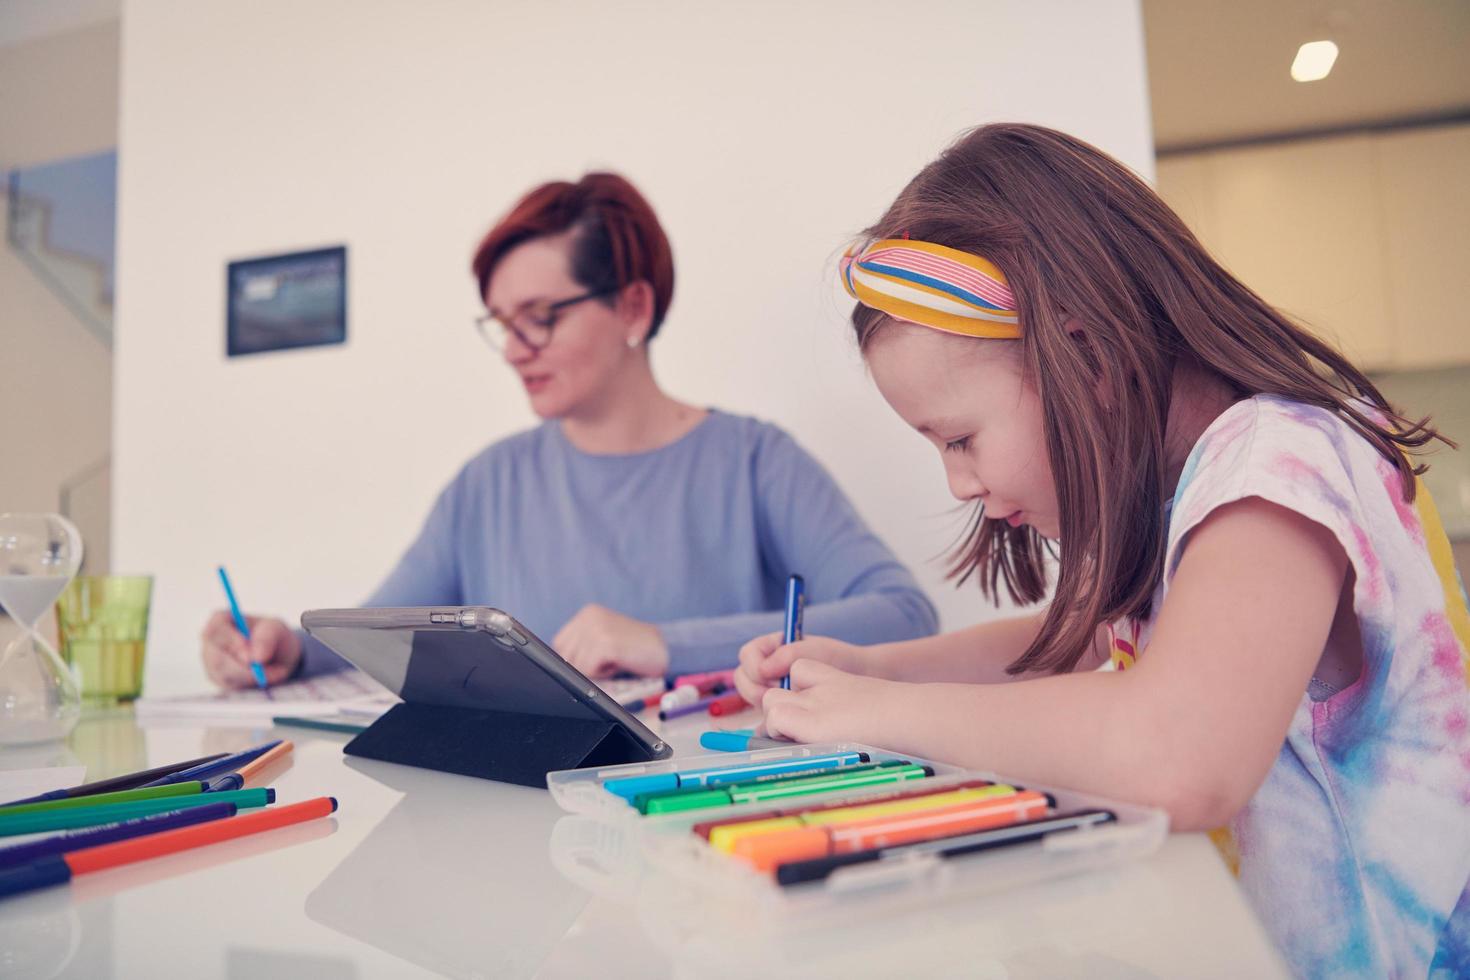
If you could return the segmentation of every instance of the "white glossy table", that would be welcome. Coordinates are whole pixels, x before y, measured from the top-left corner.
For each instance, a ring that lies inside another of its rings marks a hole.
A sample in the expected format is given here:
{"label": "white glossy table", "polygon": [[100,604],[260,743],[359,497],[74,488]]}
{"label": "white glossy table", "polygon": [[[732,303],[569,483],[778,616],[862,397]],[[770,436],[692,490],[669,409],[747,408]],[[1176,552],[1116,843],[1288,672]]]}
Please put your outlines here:
{"label": "white glossy table", "polygon": [[[559,873],[549,850],[561,813],[544,791],[345,757],[340,751],[349,736],[290,729],[139,728],[126,708],[86,715],[66,745],[0,754],[0,769],[85,762],[89,780],[285,736],[296,744],[291,765],[271,769],[281,803],[332,794],[341,802],[335,817],[80,878],[72,884],[0,901],[0,977],[309,977],[313,980],[433,975],[460,977],[712,976],[1283,977],[1287,971],[1208,840],[1202,835],[1172,835],[1158,854],[1125,867],[1037,885],[1000,896],[954,902],[887,922],[856,921],[810,942],[755,934],[730,921],[727,936],[691,935],[662,925],[647,881],[611,879],[595,893]],[[664,728],[680,752],[690,752],[709,719],[685,719]]]}

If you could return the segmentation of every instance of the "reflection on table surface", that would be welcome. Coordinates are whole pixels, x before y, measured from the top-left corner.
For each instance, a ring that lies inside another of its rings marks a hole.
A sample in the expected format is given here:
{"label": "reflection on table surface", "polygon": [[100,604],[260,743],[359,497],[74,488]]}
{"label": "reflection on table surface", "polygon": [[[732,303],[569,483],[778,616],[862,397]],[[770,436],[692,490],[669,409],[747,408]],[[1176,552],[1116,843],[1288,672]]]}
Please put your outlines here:
{"label": "reflection on table surface", "polygon": [[395,805],[305,899],[305,912],[312,920],[442,975],[452,977],[529,976],[574,923],[587,901],[586,893],[555,872],[548,856],[548,839],[557,811],[544,791],[475,781],[459,788],[452,800],[444,798],[442,774],[348,757],[345,765],[404,794]]}
{"label": "reflection on table surface", "polygon": [[[487,977],[623,975],[688,977],[953,975],[1011,977],[1052,976],[1284,975],[1284,969],[1204,836],[1178,835],[1146,862],[999,894],[884,909],[856,902],[823,916],[787,915],[783,928],[762,928],[751,908],[686,878],[653,872],[647,849],[622,827],[562,814],[545,791],[343,756],[347,736],[293,729],[139,728],[125,708],[87,714],[67,742],[3,758],[3,768],[83,763],[91,780],[214,752],[235,751],[275,737],[294,740],[295,752],[269,775],[282,803],[331,794],[342,804],[334,817],[78,878],[71,884],[5,900],[0,910],[0,975],[29,977],[170,976],[247,978],[412,976]],[[680,719],[662,733],[686,755],[707,721]]]}

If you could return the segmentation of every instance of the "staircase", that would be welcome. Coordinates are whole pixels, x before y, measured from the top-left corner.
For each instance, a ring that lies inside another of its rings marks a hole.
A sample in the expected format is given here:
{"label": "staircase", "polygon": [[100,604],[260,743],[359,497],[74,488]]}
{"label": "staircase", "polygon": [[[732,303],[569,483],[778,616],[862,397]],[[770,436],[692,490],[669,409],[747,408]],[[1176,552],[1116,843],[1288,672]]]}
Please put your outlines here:
{"label": "staircase", "polygon": [[8,210],[6,237],[9,245],[39,279],[71,310],[81,325],[106,346],[111,349],[113,332],[113,230],[116,194],[116,152],[112,152],[9,172],[6,182]]}
{"label": "staircase", "polygon": [[[116,197],[116,151],[9,171],[3,178],[7,203],[6,244],[31,272],[72,314],[79,326],[111,352],[114,334],[113,285]],[[111,462],[109,453],[62,477],[56,492],[60,511],[79,525],[86,543],[83,572],[104,574],[110,567]]]}

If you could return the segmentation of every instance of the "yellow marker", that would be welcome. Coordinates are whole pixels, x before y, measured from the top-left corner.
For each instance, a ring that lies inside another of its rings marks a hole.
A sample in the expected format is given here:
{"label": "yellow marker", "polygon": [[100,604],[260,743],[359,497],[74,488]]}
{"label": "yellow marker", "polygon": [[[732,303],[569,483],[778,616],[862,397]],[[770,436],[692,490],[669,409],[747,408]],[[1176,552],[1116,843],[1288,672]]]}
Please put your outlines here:
{"label": "yellow marker", "polygon": [[709,836],[710,844],[723,853],[733,853],[737,841],[747,837],[798,827],[838,824],[898,814],[922,811],[980,799],[1009,796],[1017,792],[1013,786],[997,784],[992,786],[975,787],[865,805],[861,804],[809,813],[729,824],[712,828]]}
{"label": "yellow marker", "polygon": [[783,829],[787,829],[804,826],[803,820],[796,816],[771,818],[715,827],[710,832],[709,840],[712,846],[724,853],[732,853],[735,841],[743,837]]}

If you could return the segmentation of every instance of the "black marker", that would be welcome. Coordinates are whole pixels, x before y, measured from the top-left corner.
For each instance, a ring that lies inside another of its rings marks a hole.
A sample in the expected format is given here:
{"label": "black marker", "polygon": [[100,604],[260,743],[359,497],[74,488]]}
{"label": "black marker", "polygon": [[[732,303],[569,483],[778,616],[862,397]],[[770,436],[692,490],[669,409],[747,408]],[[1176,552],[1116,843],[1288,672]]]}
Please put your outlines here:
{"label": "black marker", "polygon": [[787,863],[776,868],[776,879],[781,886],[789,886],[824,879],[843,867],[904,857],[908,855],[928,853],[944,859],[966,855],[991,849],[1036,841],[1051,833],[1076,830],[1116,821],[1113,812],[1102,810],[1087,810],[1068,814],[1063,814],[972,833]]}

